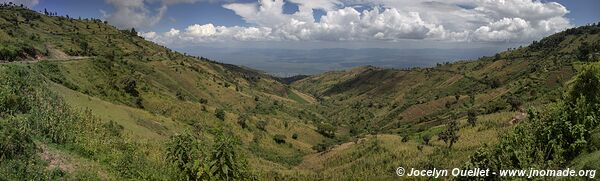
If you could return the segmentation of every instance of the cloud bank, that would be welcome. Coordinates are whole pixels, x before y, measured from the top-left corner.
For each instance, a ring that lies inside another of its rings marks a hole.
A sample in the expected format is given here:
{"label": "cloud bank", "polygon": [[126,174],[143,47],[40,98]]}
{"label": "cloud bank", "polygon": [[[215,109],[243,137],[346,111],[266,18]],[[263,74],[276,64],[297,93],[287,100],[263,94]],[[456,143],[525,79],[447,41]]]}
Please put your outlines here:
{"label": "cloud bank", "polygon": [[[291,0],[287,1],[279,0],[259,0],[255,3],[225,3],[223,7],[234,12],[252,26],[217,26],[213,24],[191,25],[182,30],[172,29],[167,32],[144,32],[139,34],[149,40],[163,44],[200,43],[222,41],[396,41],[409,39],[420,40],[491,42],[527,42],[563,30],[572,26],[565,16],[569,11],[559,3],[527,0],[446,0],[442,1],[428,0]],[[291,3],[298,6],[298,11],[291,14],[283,12],[285,3]],[[320,19],[315,18],[315,9],[326,12]]]}

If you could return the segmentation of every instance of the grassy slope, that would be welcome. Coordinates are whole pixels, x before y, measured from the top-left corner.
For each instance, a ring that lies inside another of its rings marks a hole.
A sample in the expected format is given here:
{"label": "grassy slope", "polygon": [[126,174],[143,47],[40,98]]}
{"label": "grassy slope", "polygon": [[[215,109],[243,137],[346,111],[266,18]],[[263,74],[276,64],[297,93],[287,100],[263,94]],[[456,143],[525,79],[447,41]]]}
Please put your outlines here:
{"label": "grassy slope", "polygon": [[[569,35],[558,44],[560,54],[547,55],[528,47],[500,53],[500,59],[486,58],[476,61],[464,61],[427,68],[407,70],[396,70],[362,67],[346,71],[331,72],[306,78],[287,86],[268,76],[248,69],[194,58],[177,53],[97,21],[68,19],[44,16],[27,20],[23,16],[32,12],[17,8],[0,10],[0,25],[6,28],[0,30],[2,44],[36,48],[38,52],[23,58],[46,57],[63,52],[72,56],[88,56],[92,58],[82,60],[41,62],[33,65],[41,70],[46,78],[53,81],[51,89],[63,97],[73,107],[90,110],[104,121],[114,121],[123,126],[132,140],[145,143],[154,157],[159,158],[164,151],[163,142],[168,136],[185,131],[190,131],[211,139],[214,128],[223,128],[242,140],[244,151],[250,158],[251,165],[262,178],[274,179],[278,176],[336,179],[376,178],[393,179],[393,169],[398,166],[428,167],[459,167],[475,149],[485,144],[494,144],[497,135],[511,128],[511,118],[521,113],[509,111],[505,96],[514,93],[529,106],[539,106],[560,96],[561,89],[575,72],[572,65],[573,57],[569,57],[581,42],[594,42],[600,39],[597,34],[583,36]],[[316,132],[316,122],[328,122],[337,126],[337,140],[356,140],[335,147],[324,153],[314,153],[313,146],[330,140]],[[445,145],[435,137],[443,128],[442,123],[449,118],[461,120],[461,139],[453,150],[445,151]],[[475,127],[466,126],[465,112],[474,108],[480,111],[479,124]],[[424,134],[432,136],[431,144],[420,151],[416,148]],[[286,136],[286,144],[276,144],[272,137],[278,134]],[[224,122],[214,116],[218,108],[226,111]],[[256,126],[261,119],[268,123],[264,132]],[[239,117],[245,117],[248,128],[242,128],[238,123]],[[140,95],[135,95],[126,87],[135,81],[134,90]],[[408,134],[410,140],[404,143],[398,134]],[[497,88],[489,85],[496,78],[500,83]],[[475,94],[475,103],[471,104],[468,97]],[[298,133],[298,139],[291,139],[293,133]],[[21,23],[14,25],[15,19]]]}
{"label": "grassy slope", "polygon": [[[341,125],[355,128],[360,136],[360,131],[383,134],[376,137],[367,136],[368,143],[345,145],[343,151],[335,148],[320,160],[328,167],[319,171],[330,178],[353,178],[344,176],[354,173],[374,173],[362,176],[367,179],[383,175],[387,179],[393,179],[393,168],[399,166],[423,168],[430,166],[441,167],[460,167],[476,149],[486,144],[493,145],[498,134],[507,131],[523,117],[523,113],[511,111],[507,98],[513,95],[524,103],[521,108],[540,107],[561,97],[569,82],[576,73],[578,65],[586,63],[578,62],[578,48],[583,44],[597,44],[600,40],[600,33],[596,31],[581,32],[567,31],[549,37],[533,45],[499,53],[497,57],[485,57],[475,61],[461,61],[449,64],[441,64],[432,68],[418,68],[407,70],[391,70],[367,66],[345,71],[338,71],[312,76],[292,83],[293,87],[312,94],[323,102],[323,106],[334,110],[321,113]],[[446,153],[443,142],[438,141],[435,135],[445,128],[441,125],[451,119],[461,120],[460,145]],[[598,168],[594,161],[598,159],[598,151],[582,155],[573,165],[580,168]],[[466,126],[466,112],[472,109],[478,110],[478,126],[474,128]],[[421,141],[420,135],[432,135],[432,147],[425,147],[422,152],[415,149]],[[381,153],[374,153],[365,147],[372,144],[378,140],[380,145],[390,145]],[[400,135],[408,135],[411,139],[406,143],[402,143]],[[470,100],[470,95],[474,95],[474,105]],[[491,86],[494,80],[498,82],[498,86]],[[433,159],[438,161],[434,163],[426,162]]]}
{"label": "grassy slope", "polygon": [[[250,158],[253,167],[259,174],[270,171],[287,172],[292,166],[300,163],[303,156],[314,152],[311,147],[324,139],[311,124],[314,118],[303,114],[316,115],[304,106],[315,102],[310,96],[292,89],[267,75],[243,68],[199,59],[174,52],[95,20],[76,20],[40,15],[21,8],[12,7],[0,9],[0,25],[7,28],[0,29],[1,41],[4,45],[14,45],[22,47],[35,47],[38,51],[22,59],[50,59],[50,53],[64,52],[70,56],[61,58],[68,59],[72,56],[87,56],[92,58],[87,59],[67,61],[56,60],[44,61],[30,65],[41,71],[52,83],[50,89],[65,99],[69,105],[82,110],[90,110],[104,122],[114,121],[124,127],[126,133],[132,140],[146,144],[153,152],[160,157],[164,142],[169,136],[188,130],[211,139],[214,128],[222,128],[241,139],[245,152]],[[278,133],[287,137],[285,144],[276,144],[272,137]],[[220,120],[214,116],[217,109],[226,110],[225,122]],[[266,131],[258,130],[255,125],[260,119],[267,122]],[[237,120],[244,114],[248,128],[241,128]],[[126,87],[134,82],[135,95]],[[293,133],[298,133],[298,139],[291,139]],[[20,21],[18,25],[11,23],[14,19]],[[81,42],[87,42],[84,49]],[[35,17],[24,18],[30,14]]]}

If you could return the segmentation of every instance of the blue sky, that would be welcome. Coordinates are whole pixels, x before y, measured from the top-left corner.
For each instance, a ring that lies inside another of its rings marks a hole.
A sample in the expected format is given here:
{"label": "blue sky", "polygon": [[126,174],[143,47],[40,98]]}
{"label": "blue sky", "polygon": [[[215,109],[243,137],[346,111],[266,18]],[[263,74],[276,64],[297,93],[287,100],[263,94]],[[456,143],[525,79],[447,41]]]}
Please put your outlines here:
{"label": "blue sky", "polygon": [[566,15],[574,24],[578,26],[583,25],[590,23],[596,23],[600,22],[600,1],[596,0],[559,0],[555,1],[567,7],[570,12]]}

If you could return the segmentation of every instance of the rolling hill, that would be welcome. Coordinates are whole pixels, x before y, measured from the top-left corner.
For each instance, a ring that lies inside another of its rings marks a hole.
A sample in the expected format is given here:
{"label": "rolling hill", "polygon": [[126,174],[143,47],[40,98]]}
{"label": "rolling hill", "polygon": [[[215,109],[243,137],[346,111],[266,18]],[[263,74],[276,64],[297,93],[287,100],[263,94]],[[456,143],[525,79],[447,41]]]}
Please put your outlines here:
{"label": "rolling hill", "polygon": [[[394,171],[397,166],[428,168],[432,167],[443,168],[464,166],[481,147],[503,143],[500,136],[529,120],[526,108],[541,109],[560,101],[579,72],[598,61],[600,49],[600,26],[592,25],[570,29],[533,43],[529,46],[516,48],[477,60],[441,64],[435,67],[400,70],[368,66],[304,77],[278,78],[247,68],[182,54],[143,39],[133,30],[120,30],[98,19],[77,19],[40,13],[15,5],[3,5],[0,9],[0,130],[0,178],[10,180],[123,180],[246,179],[271,180],[344,180],[365,179],[388,180],[397,179]],[[460,140],[450,149],[439,137],[451,120],[458,120]],[[592,151],[577,158],[571,164],[589,167],[588,161],[598,159],[598,153]],[[477,123],[469,126],[472,115],[476,117]]]}

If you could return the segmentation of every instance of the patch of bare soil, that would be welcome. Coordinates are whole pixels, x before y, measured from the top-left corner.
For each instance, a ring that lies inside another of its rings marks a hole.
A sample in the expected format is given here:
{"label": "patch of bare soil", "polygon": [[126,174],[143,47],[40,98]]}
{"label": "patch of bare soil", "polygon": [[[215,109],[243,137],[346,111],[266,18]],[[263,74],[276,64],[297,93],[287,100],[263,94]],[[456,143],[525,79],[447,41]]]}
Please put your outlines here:
{"label": "patch of bare soil", "polygon": [[100,177],[101,180],[113,180],[114,178],[109,177],[107,173],[103,169],[98,170],[99,166],[93,163],[89,163],[80,161],[76,158],[57,150],[49,147],[45,144],[37,144],[40,151],[39,156],[48,163],[47,169],[50,170],[59,169],[65,173],[72,174],[78,171],[84,171],[88,169],[97,170],[96,174]]}
{"label": "patch of bare soil", "polygon": [[513,115],[513,118],[509,121],[509,125],[513,125],[517,124],[527,117],[527,113],[526,113],[521,110],[520,109],[514,117]]}
{"label": "patch of bare soil", "polygon": [[48,56],[47,59],[71,59],[74,58],[61,51],[57,49],[53,48],[54,47],[50,45],[46,45],[46,48],[48,52]]}
{"label": "patch of bare soil", "polygon": [[42,159],[48,162],[48,170],[52,170],[57,168],[65,172],[69,173],[73,173],[76,167],[77,166],[73,165],[71,160],[65,156],[62,155],[54,151],[49,150],[48,146],[43,144],[41,144],[37,147],[41,150],[40,155]]}

